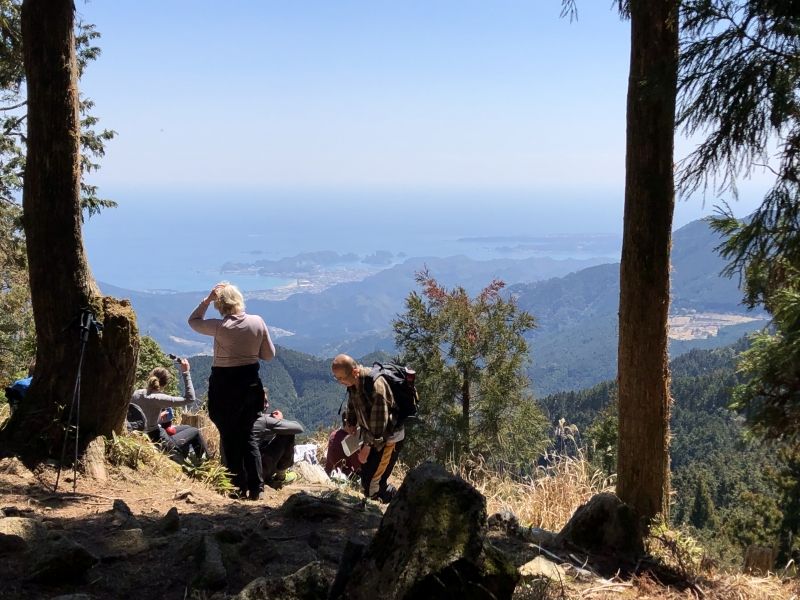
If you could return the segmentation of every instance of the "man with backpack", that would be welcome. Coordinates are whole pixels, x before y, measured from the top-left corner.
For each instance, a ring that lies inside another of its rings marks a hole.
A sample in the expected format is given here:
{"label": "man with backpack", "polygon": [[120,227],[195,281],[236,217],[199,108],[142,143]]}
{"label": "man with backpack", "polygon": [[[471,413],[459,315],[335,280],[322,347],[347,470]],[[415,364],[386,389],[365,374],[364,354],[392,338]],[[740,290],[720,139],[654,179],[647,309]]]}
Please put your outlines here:
{"label": "man with backpack", "polygon": [[361,482],[365,497],[386,503],[390,502],[396,491],[388,481],[403,444],[405,429],[399,421],[400,413],[389,380],[381,374],[379,369],[373,369],[360,365],[349,355],[341,354],[334,358],[331,369],[334,376],[339,383],[347,387],[348,396],[347,415],[347,424],[352,427],[358,426],[360,431],[361,449],[358,454],[359,461],[363,464],[361,471]]}

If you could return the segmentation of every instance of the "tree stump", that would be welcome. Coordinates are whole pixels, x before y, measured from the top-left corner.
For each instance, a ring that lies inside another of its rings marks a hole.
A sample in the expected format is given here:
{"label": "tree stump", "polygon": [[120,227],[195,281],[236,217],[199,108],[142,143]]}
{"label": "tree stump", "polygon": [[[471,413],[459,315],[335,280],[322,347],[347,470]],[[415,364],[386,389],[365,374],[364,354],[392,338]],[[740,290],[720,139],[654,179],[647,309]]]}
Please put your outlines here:
{"label": "tree stump", "polygon": [[747,547],[744,557],[743,571],[750,574],[764,576],[768,573],[773,571],[778,552],[777,546],[769,547],[752,544]]}
{"label": "tree stump", "polygon": [[91,441],[88,445],[84,457],[84,467],[86,475],[98,481],[107,481],[108,477],[105,465],[105,445],[103,436],[98,436]]}

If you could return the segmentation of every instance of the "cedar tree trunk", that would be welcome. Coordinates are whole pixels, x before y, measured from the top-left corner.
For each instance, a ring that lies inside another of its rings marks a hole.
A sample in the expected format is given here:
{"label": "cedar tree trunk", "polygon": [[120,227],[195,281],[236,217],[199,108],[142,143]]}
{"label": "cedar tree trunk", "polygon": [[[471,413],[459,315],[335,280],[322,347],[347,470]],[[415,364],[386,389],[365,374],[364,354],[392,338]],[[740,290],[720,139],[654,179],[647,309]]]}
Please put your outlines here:
{"label": "cedar tree trunk", "polygon": [[2,433],[5,442],[25,457],[33,459],[60,452],[65,420],[72,404],[81,346],[77,319],[83,306],[89,307],[104,326],[102,333],[92,332],[85,347],[80,392],[80,450],[97,435],[108,435],[121,428],[132,388],[138,347],[138,335],[134,314],[128,302],[100,296],[87,262],[81,234],[80,181],[80,127],[74,30],[74,6],[72,0],[24,0],[22,7],[22,35],[28,98],[27,158],[23,192],[24,226],[27,246],[31,294],[37,340],[37,355],[32,386]]}
{"label": "cedar tree trunk", "polygon": [[674,197],[673,156],[678,48],[678,0],[631,0],[631,56],[627,106],[626,175],[623,242],[620,277],[618,375],[619,391],[618,496],[647,520],[660,513],[668,516],[669,478],[669,417],[670,409],[668,351],[668,327],[670,250]]}

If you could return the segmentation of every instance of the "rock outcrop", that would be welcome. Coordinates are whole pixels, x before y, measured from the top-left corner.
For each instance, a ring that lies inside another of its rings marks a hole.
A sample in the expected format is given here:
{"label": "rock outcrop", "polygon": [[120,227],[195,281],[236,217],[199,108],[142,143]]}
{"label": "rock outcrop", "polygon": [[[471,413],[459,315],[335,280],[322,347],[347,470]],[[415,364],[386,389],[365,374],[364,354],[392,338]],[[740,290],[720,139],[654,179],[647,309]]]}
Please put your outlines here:
{"label": "rock outcrop", "polygon": [[585,504],[580,506],[556,537],[556,544],[568,550],[578,550],[591,556],[591,562],[603,572],[612,573],[619,569],[626,570],[627,565],[634,565],[644,552],[639,520],[634,509],[621,501],[616,495],[609,493],[602,493],[594,496]]}
{"label": "rock outcrop", "polygon": [[410,471],[396,497],[389,506],[374,538],[350,572],[342,597],[351,600],[373,600],[377,593],[386,600],[410,600],[424,598],[431,600],[457,598],[461,600],[497,600],[510,599],[519,577],[516,568],[486,540],[487,523],[485,498],[465,481],[452,475],[439,465],[425,464]]}

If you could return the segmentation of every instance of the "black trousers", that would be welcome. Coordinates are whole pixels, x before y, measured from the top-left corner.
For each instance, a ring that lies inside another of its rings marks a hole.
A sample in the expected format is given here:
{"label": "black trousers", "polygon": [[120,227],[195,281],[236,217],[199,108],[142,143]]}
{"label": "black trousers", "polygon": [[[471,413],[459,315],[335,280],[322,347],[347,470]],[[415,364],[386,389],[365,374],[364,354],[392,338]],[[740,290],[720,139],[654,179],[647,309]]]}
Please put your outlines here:
{"label": "black trousers", "polygon": [[169,435],[161,426],[149,433],[149,436],[153,442],[159,444],[165,453],[166,453],[175,461],[181,463],[189,454],[190,449],[194,451],[195,455],[199,458],[204,454],[208,457],[209,453],[204,440],[198,428],[186,425],[177,425],[175,435]]}
{"label": "black trousers", "polygon": [[295,435],[277,435],[270,440],[261,444],[260,449],[262,465],[262,469],[264,481],[268,481],[272,479],[278,471],[284,471],[292,466],[294,462],[294,457]]}
{"label": "black trousers", "polygon": [[258,375],[258,363],[237,367],[213,367],[209,380],[208,403],[209,416],[219,430],[223,461],[225,466],[232,474],[233,483],[240,491],[259,492],[263,490],[262,466],[258,438],[252,433],[253,425],[264,405],[263,385]]}
{"label": "black trousers", "polygon": [[387,444],[380,450],[371,447],[366,463],[361,467],[361,481],[363,490],[366,497],[379,500],[386,503],[390,502],[396,491],[394,487],[387,482],[400,453],[404,439],[394,444]]}

